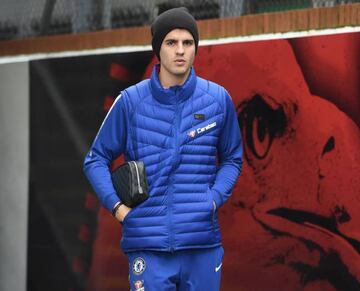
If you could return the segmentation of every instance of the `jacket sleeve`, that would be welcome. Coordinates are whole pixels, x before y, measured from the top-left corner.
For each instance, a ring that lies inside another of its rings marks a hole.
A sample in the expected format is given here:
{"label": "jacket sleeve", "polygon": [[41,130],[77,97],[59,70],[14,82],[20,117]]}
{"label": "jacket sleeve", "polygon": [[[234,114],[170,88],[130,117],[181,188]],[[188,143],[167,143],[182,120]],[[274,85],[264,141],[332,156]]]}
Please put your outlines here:
{"label": "jacket sleeve", "polygon": [[126,117],[123,99],[120,95],[115,101],[105,118],[93,143],[88,153],[85,158],[84,165],[84,172],[90,182],[100,201],[103,206],[111,212],[116,203],[120,201],[117,195],[111,180],[110,168],[111,162],[124,152],[126,145],[126,139],[127,135],[126,128]]}
{"label": "jacket sleeve", "polygon": [[243,150],[241,134],[234,105],[230,97],[227,93],[225,93],[224,120],[218,144],[218,156],[220,165],[217,172],[215,182],[211,189],[214,201],[219,209],[227,200],[230,196],[232,190],[236,183],[237,179],[241,172],[242,168],[242,156]]}

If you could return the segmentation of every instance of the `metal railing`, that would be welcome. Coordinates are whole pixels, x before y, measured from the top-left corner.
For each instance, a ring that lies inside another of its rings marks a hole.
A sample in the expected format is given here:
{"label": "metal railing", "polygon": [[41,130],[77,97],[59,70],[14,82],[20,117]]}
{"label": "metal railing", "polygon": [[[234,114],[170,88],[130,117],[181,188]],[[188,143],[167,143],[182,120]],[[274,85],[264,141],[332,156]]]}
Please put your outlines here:
{"label": "metal railing", "polygon": [[159,13],[171,8],[181,6],[186,6],[196,19],[223,18],[250,14],[316,7],[329,7],[341,4],[360,2],[360,0],[347,1],[341,0],[191,0],[84,0],[19,0],[15,1],[9,0],[1,0],[0,9],[0,40],[11,39],[20,39],[45,35],[76,33],[126,27],[149,25]]}

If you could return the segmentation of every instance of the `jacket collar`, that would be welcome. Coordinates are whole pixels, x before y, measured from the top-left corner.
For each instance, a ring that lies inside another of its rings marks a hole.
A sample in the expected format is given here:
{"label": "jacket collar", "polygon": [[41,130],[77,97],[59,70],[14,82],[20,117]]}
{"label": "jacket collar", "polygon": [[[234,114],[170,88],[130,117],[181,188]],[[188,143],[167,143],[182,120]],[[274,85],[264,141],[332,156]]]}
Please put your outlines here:
{"label": "jacket collar", "polygon": [[152,74],[150,78],[151,90],[152,94],[160,103],[169,104],[174,104],[182,102],[189,98],[193,93],[195,89],[196,85],[196,75],[193,67],[192,67],[188,78],[183,85],[179,85],[173,86],[167,89],[164,89],[161,84],[158,75],[159,68],[160,64],[156,64],[153,68]]}

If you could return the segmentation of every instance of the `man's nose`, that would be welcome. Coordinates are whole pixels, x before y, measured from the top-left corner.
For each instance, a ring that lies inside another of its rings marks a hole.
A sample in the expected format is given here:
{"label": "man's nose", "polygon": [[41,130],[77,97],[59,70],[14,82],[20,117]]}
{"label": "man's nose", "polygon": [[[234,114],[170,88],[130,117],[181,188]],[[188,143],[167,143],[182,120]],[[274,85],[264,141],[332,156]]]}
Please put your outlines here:
{"label": "man's nose", "polygon": [[184,54],[184,47],[182,43],[181,43],[179,44],[178,45],[176,51],[177,54]]}

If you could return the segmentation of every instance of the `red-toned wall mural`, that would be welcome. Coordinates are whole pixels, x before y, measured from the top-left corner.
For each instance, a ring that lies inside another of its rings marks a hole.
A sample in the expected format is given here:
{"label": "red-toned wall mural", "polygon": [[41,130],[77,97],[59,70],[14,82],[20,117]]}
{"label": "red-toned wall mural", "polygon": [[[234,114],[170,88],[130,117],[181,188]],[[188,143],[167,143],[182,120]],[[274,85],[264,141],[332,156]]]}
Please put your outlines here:
{"label": "red-toned wall mural", "polygon": [[[277,40],[216,46],[204,48],[205,54],[198,59],[198,74],[223,84],[229,90],[238,109],[238,117],[245,143],[245,168],[230,201],[222,211],[223,238],[226,252],[223,276],[223,290],[231,290],[234,286],[234,277],[239,290],[356,290],[360,287],[360,216],[358,210],[360,206],[360,128],[350,116],[359,117],[359,66],[359,35],[343,35],[339,36],[305,38],[290,40]],[[329,96],[315,96],[314,92],[329,92]],[[338,95],[332,94],[327,86],[334,88]],[[309,79],[316,89],[310,87],[304,75]],[[330,71],[318,66],[333,67]],[[328,46],[333,46],[334,50],[330,54]],[[323,62],[329,58],[328,66]]]}

